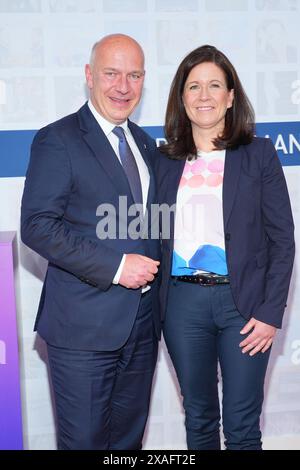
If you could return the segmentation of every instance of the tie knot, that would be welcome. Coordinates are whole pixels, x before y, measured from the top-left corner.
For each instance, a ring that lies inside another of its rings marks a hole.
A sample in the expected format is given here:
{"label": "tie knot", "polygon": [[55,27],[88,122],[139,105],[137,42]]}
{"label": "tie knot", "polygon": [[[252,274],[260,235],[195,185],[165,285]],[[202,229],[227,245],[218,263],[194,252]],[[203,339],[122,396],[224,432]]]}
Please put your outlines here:
{"label": "tie knot", "polygon": [[116,126],[113,130],[112,132],[118,137],[121,142],[125,137],[124,133],[124,129],[122,127],[118,126]]}

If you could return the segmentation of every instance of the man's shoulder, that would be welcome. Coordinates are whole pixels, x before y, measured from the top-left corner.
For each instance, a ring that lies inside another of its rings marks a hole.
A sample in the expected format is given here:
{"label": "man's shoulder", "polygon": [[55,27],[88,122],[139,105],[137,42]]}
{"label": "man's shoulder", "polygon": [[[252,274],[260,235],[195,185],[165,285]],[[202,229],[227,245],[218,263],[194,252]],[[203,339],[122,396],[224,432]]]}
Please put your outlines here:
{"label": "man's shoulder", "polygon": [[82,111],[85,105],[77,111],[50,123],[43,127],[37,132],[37,136],[42,135],[51,134],[53,133],[60,134],[63,132],[64,135],[66,135],[75,131],[79,128],[79,115]]}
{"label": "man's shoulder", "polygon": [[145,142],[151,143],[152,145],[156,145],[155,140],[141,127],[135,123],[129,120],[128,119],[128,124],[131,131],[132,132],[136,135],[138,136],[138,138]]}

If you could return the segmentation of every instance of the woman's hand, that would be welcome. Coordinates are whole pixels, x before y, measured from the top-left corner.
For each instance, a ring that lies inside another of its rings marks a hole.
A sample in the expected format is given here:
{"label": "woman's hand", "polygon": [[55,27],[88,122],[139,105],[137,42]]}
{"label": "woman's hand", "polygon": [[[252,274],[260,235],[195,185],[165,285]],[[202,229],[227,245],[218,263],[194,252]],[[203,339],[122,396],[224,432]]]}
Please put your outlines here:
{"label": "woman's hand", "polygon": [[252,356],[259,352],[263,353],[269,349],[273,342],[277,329],[273,326],[260,321],[252,317],[240,332],[242,334],[246,334],[252,331],[239,345],[242,349],[242,353],[246,353],[249,352],[249,355]]}

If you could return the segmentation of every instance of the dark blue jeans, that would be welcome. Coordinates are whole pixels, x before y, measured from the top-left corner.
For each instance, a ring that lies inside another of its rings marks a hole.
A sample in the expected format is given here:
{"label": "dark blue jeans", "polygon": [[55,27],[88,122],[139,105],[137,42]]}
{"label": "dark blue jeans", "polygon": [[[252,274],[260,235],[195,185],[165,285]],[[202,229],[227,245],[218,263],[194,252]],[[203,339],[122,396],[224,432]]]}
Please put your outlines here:
{"label": "dark blue jeans", "polygon": [[246,321],[235,308],[229,284],[208,287],[171,280],[169,289],[168,306],[164,326],[164,335],[168,350],[175,368],[181,389],[186,417],[187,444],[189,449],[198,450],[220,450],[220,412],[218,392],[218,364],[219,362],[222,378],[222,417],[226,448],[233,450],[261,450],[260,417],[264,394],[264,382],[270,351],[252,356],[242,353],[239,344],[246,336],[239,333]]}

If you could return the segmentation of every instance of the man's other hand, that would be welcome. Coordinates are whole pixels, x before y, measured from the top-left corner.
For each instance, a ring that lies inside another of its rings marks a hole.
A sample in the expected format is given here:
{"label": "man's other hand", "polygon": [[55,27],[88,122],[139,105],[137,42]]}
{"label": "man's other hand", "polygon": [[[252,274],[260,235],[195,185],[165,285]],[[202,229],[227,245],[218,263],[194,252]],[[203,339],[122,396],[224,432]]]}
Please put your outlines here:
{"label": "man's other hand", "polygon": [[119,284],[127,288],[137,289],[144,286],[153,281],[155,276],[158,271],[158,267],[160,262],[139,254],[126,254],[126,258],[121,274],[119,281]]}

